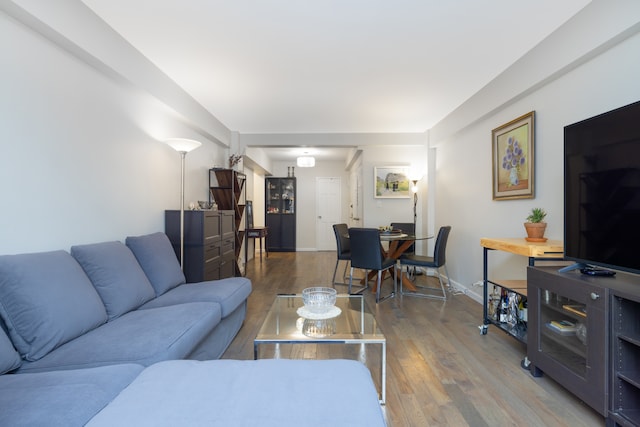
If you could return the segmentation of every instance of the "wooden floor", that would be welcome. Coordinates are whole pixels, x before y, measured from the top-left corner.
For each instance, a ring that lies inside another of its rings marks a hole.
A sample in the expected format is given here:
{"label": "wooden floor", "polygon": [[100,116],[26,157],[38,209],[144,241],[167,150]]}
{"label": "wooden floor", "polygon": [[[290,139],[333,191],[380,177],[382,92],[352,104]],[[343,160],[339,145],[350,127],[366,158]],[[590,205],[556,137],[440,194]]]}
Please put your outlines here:
{"label": "wooden floor", "polygon": [[[490,326],[488,334],[483,336],[479,332],[482,316],[482,306],[465,295],[449,295],[447,302],[413,297],[396,297],[376,305],[373,295],[367,292],[366,298],[387,340],[387,400],[384,410],[389,426],[604,426],[604,419],[548,377],[535,378],[519,366],[526,351],[525,346],[503,332]],[[303,288],[315,285],[330,285],[336,258],[335,252],[300,252],[296,253],[271,253],[261,264],[258,257],[247,264],[247,276],[253,282],[253,292],[249,299],[247,317],[241,330],[225,354],[224,358],[253,359],[253,341],[276,293],[299,293]],[[330,357],[326,349],[290,351],[284,357]],[[391,281],[384,283],[383,292],[391,288]],[[337,286],[338,292],[346,292],[346,287]],[[420,280],[427,280],[427,276],[420,276]]]}

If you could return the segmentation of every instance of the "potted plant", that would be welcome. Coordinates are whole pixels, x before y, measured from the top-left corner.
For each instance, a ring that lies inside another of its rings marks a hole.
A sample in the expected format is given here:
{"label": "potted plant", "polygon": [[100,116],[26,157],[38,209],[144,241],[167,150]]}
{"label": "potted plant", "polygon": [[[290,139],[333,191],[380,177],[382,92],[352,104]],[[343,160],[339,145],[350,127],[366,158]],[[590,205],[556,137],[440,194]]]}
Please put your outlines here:
{"label": "potted plant", "polygon": [[532,208],[530,214],[528,215],[524,224],[528,236],[526,239],[527,241],[536,242],[543,242],[547,240],[544,236],[547,224],[544,220],[547,214],[545,210],[541,208]]}

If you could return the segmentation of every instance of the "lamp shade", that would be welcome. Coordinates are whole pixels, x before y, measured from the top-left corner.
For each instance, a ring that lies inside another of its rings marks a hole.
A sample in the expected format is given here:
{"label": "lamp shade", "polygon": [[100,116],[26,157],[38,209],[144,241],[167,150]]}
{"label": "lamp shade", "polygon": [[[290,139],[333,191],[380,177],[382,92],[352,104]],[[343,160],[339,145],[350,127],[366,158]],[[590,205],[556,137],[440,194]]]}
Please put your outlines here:
{"label": "lamp shade", "polygon": [[315,158],[310,156],[302,156],[297,158],[297,166],[300,167],[314,167],[315,165]]}
{"label": "lamp shade", "polygon": [[182,138],[172,138],[165,140],[166,145],[167,144],[177,151],[183,153],[187,153],[201,146],[201,143],[198,141]]}

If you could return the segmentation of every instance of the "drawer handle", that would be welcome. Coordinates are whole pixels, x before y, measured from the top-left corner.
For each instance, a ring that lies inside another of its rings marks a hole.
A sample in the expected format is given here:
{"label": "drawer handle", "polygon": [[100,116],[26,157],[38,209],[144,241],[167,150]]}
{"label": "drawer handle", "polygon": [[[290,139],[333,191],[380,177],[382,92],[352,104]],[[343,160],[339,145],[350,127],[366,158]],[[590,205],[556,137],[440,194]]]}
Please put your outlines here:
{"label": "drawer handle", "polygon": [[594,292],[593,291],[590,295],[591,299],[595,301],[596,300],[600,298],[600,295]]}

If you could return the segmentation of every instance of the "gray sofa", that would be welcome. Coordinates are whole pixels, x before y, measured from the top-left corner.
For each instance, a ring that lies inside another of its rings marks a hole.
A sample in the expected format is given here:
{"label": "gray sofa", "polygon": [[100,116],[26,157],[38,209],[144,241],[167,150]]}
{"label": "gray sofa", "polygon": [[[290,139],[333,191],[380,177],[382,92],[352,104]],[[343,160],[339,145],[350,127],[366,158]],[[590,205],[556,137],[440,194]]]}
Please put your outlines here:
{"label": "gray sofa", "polygon": [[[255,425],[257,420],[272,420],[261,425],[286,425],[286,419],[299,426],[305,411],[305,394],[335,406],[341,404],[331,389],[355,388],[361,402],[355,410],[349,405],[350,410],[371,425],[384,425],[373,384],[367,370],[356,361],[217,361],[239,330],[244,320],[251,283],[246,277],[190,284],[186,283],[168,238],[162,232],[145,236],[128,237],[125,243],[111,242],[75,246],[66,251],[0,256],[0,425],[109,425]],[[340,419],[353,420],[352,415],[342,414],[331,419],[331,425],[341,425]],[[291,409],[299,403],[300,410]]]}

